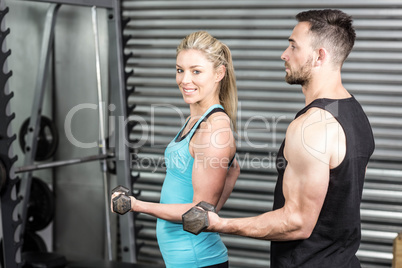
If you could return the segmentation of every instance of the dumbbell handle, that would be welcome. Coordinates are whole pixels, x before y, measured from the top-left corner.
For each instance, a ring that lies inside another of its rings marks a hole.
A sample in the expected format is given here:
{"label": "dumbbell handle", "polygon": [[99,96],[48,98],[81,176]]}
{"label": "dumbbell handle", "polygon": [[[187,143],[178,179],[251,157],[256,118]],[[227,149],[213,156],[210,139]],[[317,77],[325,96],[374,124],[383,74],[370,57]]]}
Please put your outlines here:
{"label": "dumbbell handle", "polygon": [[211,204],[204,201],[199,202],[196,206],[196,207],[200,207],[206,211],[210,211],[216,213],[216,209],[215,206],[214,206]]}
{"label": "dumbbell handle", "polygon": [[112,188],[111,194],[112,194],[116,192],[121,192],[125,194],[125,195],[129,195],[127,194],[131,191],[129,189],[121,185],[118,186],[113,189]]}

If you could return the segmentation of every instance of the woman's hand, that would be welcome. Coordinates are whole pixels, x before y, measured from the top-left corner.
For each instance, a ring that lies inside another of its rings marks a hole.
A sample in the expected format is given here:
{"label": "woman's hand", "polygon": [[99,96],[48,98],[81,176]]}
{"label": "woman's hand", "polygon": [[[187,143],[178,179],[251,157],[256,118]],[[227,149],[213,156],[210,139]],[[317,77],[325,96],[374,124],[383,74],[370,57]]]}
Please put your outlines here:
{"label": "woman's hand", "polygon": [[[124,194],[123,192],[114,192],[111,196],[110,205],[111,203],[111,210],[113,213],[117,213],[113,210],[113,200],[114,198]],[[135,211],[135,206],[138,200],[133,196],[129,196],[130,198],[131,208],[129,212],[131,212]]]}

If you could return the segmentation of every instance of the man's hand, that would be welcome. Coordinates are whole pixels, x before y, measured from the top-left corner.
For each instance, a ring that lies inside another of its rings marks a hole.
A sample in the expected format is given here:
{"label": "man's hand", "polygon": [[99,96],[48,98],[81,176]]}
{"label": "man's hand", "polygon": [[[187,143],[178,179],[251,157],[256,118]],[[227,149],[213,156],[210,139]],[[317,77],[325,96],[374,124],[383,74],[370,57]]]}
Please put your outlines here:
{"label": "man's hand", "polygon": [[205,231],[210,232],[219,232],[219,227],[222,220],[219,216],[219,215],[213,212],[208,212],[208,217],[209,225]]}

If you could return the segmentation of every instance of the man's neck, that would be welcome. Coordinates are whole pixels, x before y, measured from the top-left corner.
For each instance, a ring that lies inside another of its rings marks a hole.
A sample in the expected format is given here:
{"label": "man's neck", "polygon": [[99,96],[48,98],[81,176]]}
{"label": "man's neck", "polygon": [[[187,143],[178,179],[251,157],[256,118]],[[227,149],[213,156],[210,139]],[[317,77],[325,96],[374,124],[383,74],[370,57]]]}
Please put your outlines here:
{"label": "man's neck", "polygon": [[336,99],[342,99],[352,97],[349,93],[344,87],[341,80],[340,74],[336,73],[332,75],[321,76],[317,79],[313,79],[306,85],[302,87],[303,94],[305,95],[305,104],[307,105],[313,101],[317,99],[323,98]]}

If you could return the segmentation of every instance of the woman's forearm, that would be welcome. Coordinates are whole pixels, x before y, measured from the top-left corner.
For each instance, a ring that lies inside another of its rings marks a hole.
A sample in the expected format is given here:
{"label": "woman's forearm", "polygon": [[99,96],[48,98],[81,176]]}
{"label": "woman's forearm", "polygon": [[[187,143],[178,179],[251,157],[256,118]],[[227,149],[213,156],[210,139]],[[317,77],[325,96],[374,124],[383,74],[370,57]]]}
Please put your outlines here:
{"label": "woman's forearm", "polygon": [[192,203],[182,204],[166,204],[156,203],[138,200],[135,200],[132,204],[132,211],[143,213],[162,219],[169,221],[178,222],[182,222],[182,215],[192,207],[196,204]]}
{"label": "woman's forearm", "polygon": [[238,162],[234,162],[232,167],[229,169],[225,182],[224,188],[222,192],[221,196],[216,207],[216,211],[219,212],[224,205],[231,194],[232,192],[238,177],[240,173],[240,169],[237,163]]}

